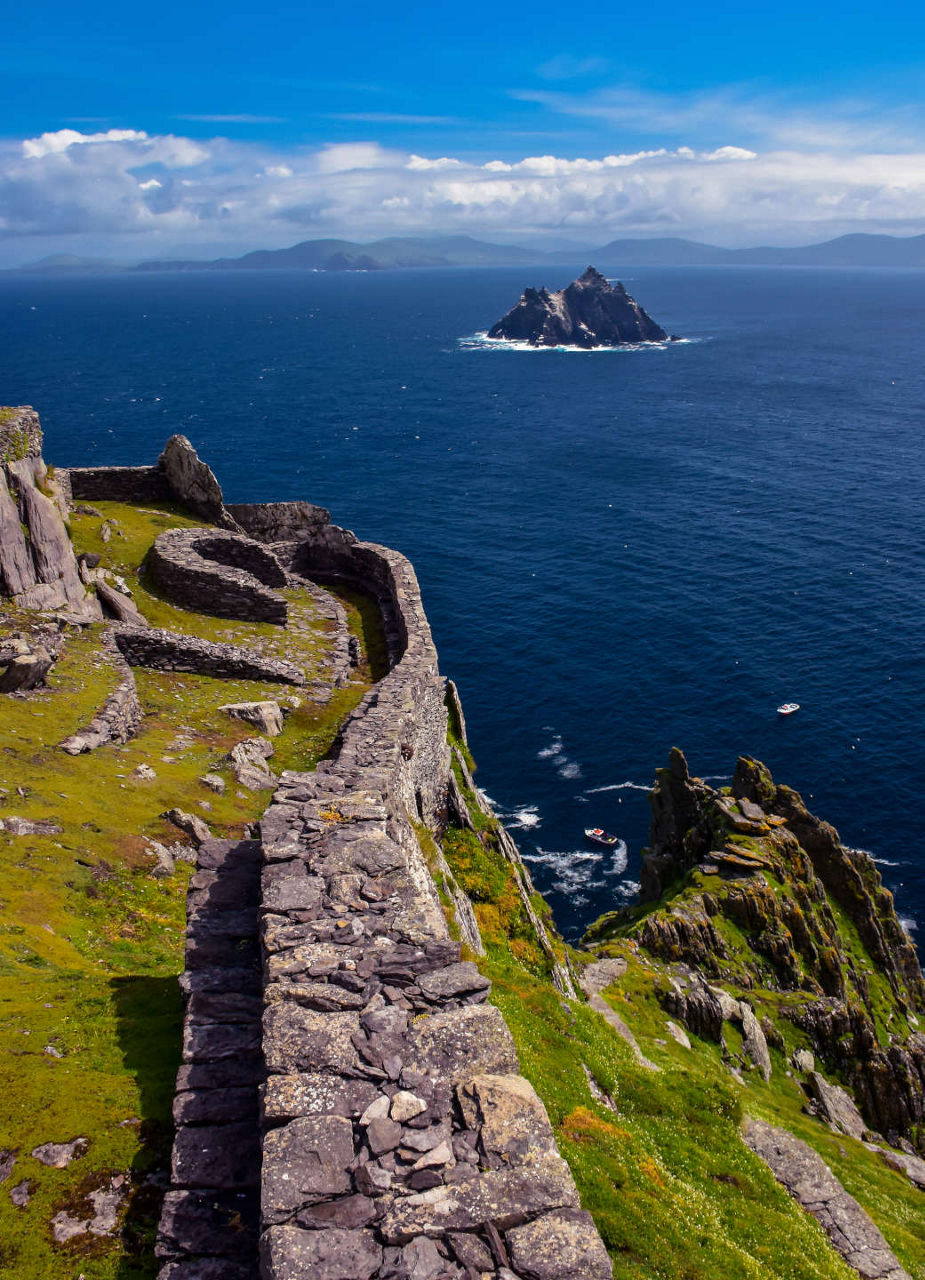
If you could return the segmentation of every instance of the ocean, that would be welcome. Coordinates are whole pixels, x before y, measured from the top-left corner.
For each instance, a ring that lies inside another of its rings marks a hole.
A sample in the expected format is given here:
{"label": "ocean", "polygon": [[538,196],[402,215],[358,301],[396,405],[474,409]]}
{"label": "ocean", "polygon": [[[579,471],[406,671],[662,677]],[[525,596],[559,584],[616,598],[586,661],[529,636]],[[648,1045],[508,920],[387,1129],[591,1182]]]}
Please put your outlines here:
{"label": "ocean", "polygon": [[[507,349],[477,339],[531,283],[560,287],[588,264],[563,267],[332,274],[251,272],[0,278],[0,403],[32,403],[42,414],[47,458],[58,464],[152,463],[170,433],[184,432],[217,472],[229,501],[305,498],[329,507],[336,522],[406,553],[416,566],[444,672],[460,686],[481,785],[508,823],[567,937],[635,893],[648,826],[647,790],[673,744],[685,750],[692,772],[721,784],[742,752],[762,758],[853,846],[871,851],[911,933],[925,918],[925,857],[919,848],[925,714],[925,448],[925,273],[764,269],[608,269],[664,327],[690,341],[656,348],[588,353]],[[584,841],[586,826],[603,826],[621,839],[609,852]],[[775,707],[789,699],[802,705],[796,716],[779,717]]]}

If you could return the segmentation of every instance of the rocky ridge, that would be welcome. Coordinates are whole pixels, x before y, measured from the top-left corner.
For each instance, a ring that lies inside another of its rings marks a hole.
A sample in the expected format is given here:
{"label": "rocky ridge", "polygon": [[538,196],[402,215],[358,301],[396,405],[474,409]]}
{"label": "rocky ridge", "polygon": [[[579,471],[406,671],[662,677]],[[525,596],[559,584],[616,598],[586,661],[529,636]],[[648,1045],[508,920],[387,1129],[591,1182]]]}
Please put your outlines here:
{"label": "rocky ridge", "polygon": [[669,340],[669,336],[628,293],[621,283],[611,285],[604,276],[593,267],[588,267],[584,274],[562,290],[550,292],[544,287],[539,290],[527,287],[518,303],[488,331],[488,338],[525,342],[535,347],[573,346],[586,349]]}
{"label": "rocky ridge", "polygon": [[917,1027],[925,1008],[925,987],[915,948],[897,919],[892,899],[868,854],[842,846],[835,828],[812,815],[797,792],[774,781],[766,767],[747,756],[739,759],[731,787],[718,791],[691,775],[682,752],[674,749],[667,769],[659,770],[651,798],[650,848],[642,864],[642,898],[652,903],[633,932],[647,952],[670,966],[663,996],[665,1007],[699,1034],[722,1042],[725,1026],[738,1021],[743,1033],[743,1063],[768,1071],[766,1039],[782,1044],[781,1030],[767,1017],[759,1024],[751,1007],[757,994],[806,1039],[823,1064],[849,1086],[864,1118],[861,1126],[893,1143],[925,1144],[925,1037]]}

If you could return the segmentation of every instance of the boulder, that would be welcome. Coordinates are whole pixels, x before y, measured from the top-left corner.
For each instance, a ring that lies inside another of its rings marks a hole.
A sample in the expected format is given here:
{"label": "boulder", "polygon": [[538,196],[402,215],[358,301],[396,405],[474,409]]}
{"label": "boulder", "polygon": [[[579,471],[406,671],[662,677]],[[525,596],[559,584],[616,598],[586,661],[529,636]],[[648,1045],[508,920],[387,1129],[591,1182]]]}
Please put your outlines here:
{"label": "boulder", "polygon": [[250,790],[275,789],[277,780],[265,761],[275,753],[272,744],[264,739],[250,738],[236,744],[229,753],[228,760],[236,779],[241,785]]}
{"label": "boulder", "polygon": [[219,710],[236,719],[244,721],[254,726],[269,737],[279,736],[283,728],[283,714],[278,702],[271,700],[231,704],[225,704],[219,707]]}
{"label": "boulder", "polygon": [[211,839],[212,834],[207,824],[199,817],[176,808],[164,812],[161,816],[186,834],[190,836],[197,848],[205,841]]}
{"label": "boulder", "polygon": [[560,1210],[543,1216],[507,1232],[506,1241],[512,1265],[523,1280],[571,1280],[579,1276],[584,1280],[612,1280],[612,1267],[607,1252],[595,1228],[590,1213],[578,1210]]}
{"label": "boulder", "polygon": [[98,578],[95,584],[97,594],[108,613],[119,621],[136,627],[147,628],[149,624],[147,620],[127,594],[120,591],[104,580]]}
{"label": "boulder", "polygon": [[[0,672],[0,692],[25,691],[36,687],[44,682],[54,660],[43,645],[27,646],[26,652],[18,653],[9,660],[5,670]],[[4,661],[0,655],[0,666]]]}
{"label": "boulder", "polygon": [[225,511],[222,490],[213,472],[200,458],[189,440],[185,436],[177,434],[169,439],[158,461],[158,465],[176,499],[192,511],[206,520],[223,528],[238,530],[238,525]]}
{"label": "boulder", "polygon": [[811,1069],[805,1083],[805,1088],[813,1100],[816,1112],[834,1131],[862,1140],[868,1131],[868,1127],[851,1097],[844,1088],[830,1083],[817,1071]]}

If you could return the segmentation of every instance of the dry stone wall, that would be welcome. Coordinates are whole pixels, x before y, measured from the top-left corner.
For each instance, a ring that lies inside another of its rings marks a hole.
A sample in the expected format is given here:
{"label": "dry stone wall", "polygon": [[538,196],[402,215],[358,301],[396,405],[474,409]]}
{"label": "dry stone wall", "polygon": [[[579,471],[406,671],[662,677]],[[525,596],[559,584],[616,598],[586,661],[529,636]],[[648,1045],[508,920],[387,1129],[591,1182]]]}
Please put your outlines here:
{"label": "dry stone wall", "polygon": [[444,688],[412,569],[397,552],[357,543],[351,564],[337,569],[363,581],[371,562],[376,593],[390,602],[403,655],[344,728],[336,755],[311,774],[285,774],[261,825],[264,862],[260,915],[264,970],[263,1044],[267,1074],[263,1120],[261,1274],[266,1280],[502,1276],[610,1277],[610,1264],[589,1215],[582,1212],[569,1170],[559,1156],[545,1109],[519,1071],[515,1048],[499,1011],[484,1002],[490,986],[451,938],[413,824],[439,825],[445,814],[450,774]]}
{"label": "dry stone wall", "polygon": [[143,716],[142,709],[133,673],[118,648],[116,638],[111,630],[105,630],[102,640],[103,659],[114,667],[118,677],[118,683],[100,710],[87,725],[65,739],[59,746],[70,755],[83,754],[106,744],[127,742],[134,734]]}
{"label": "dry stone wall", "polygon": [[265,681],[300,686],[305,684],[305,673],[292,663],[266,658],[250,649],[226,643],[211,642],[161,629],[120,628],[115,634],[115,644],[130,665],[145,668],[183,672],[220,678]]}
{"label": "dry stone wall", "polygon": [[228,618],[270,622],[285,626],[288,615],[287,602],[274,588],[286,587],[288,579],[285,571],[271,551],[260,543],[243,535],[209,529],[173,529],[159,535],[145,560],[153,581],[171,600],[193,610]]}
{"label": "dry stone wall", "polygon": [[112,501],[136,504],[158,504],[170,501],[174,497],[162,471],[155,466],[126,467],[109,466],[86,468],[70,468],[67,473],[69,478],[72,496],[75,501]]}

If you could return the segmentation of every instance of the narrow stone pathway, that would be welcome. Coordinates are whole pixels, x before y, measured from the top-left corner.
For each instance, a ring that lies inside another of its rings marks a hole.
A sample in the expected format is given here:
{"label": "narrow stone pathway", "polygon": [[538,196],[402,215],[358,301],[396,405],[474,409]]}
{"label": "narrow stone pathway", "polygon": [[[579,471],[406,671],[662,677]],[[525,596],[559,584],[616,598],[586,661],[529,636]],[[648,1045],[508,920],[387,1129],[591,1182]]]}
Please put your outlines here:
{"label": "narrow stone pathway", "polygon": [[177,1125],[171,1171],[171,1189],[165,1197],[156,1248],[162,1266],[159,1280],[252,1280],[256,1276],[259,1209],[259,1087],[265,1077],[260,1039],[261,981],[257,926],[261,858],[259,841],[234,842],[212,839],[202,844],[188,894],[186,965],[181,981],[186,1003],[183,1036],[183,1060],[178,1075],[173,1114]]}

